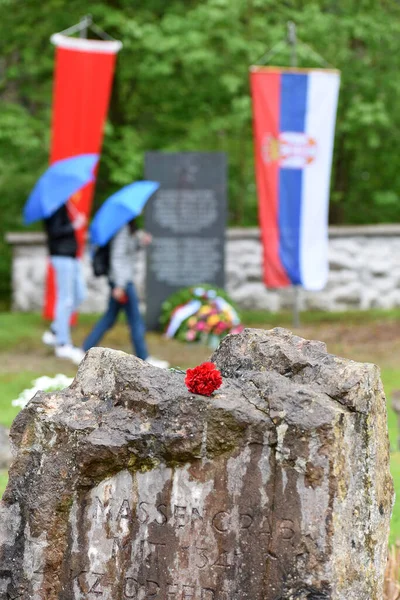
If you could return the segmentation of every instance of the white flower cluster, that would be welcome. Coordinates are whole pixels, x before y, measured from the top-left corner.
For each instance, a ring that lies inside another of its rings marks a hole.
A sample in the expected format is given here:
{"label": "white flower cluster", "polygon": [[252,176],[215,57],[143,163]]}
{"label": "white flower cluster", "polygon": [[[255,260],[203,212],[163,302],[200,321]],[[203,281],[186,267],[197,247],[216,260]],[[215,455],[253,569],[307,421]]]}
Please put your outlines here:
{"label": "white flower cluster", "polygon": [[58,374],[53,377],[43,376],[32,381],[32,387],[24,390],[23,391],[18,398],[12,401],[12,405],[24,408],[38,391],[50,391],[61,390],[67,387],[72,383],[73,379],[72,377],[68,377],[63,374]]}

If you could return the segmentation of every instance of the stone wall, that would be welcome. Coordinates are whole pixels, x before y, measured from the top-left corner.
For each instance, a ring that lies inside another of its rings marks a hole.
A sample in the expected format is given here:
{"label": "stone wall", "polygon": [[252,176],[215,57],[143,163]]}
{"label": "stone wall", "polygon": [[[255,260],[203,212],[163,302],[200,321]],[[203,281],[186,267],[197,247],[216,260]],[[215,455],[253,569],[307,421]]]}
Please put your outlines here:
{"label": "stone wall", "polygon": [[[302,291],[300,295],[302,310],[316,309],[329,311],[353,309],[392,308],[400,305],[400,225],[379,225],[373,226],[329,227],[329,255],[330,271],[328,283],[323,291],[316,293]],[[229,232],[227,246],[227,287],[233,298],[244,308],[254,308],[275,311],[292,307],[293,293],[292,289],[276,290],[266,290],[261,279],[261,249],[258,229],[234,229]]]}
{"label": "stone wall", "polygon": [[[376,225],[370,226],[332,227],[329,231],[330,240],[329,247],[330,274],[327,286],[323,291],[316,293],[302,291],[300,295],[300,310],[318,309],[330,311],[351,309],[392,308],[400,305],[400,225]],[[233,299],[243,308],[276,311],[292,308],[293,293],[291,289],[279,290],[267,290],[262,282],[261,248],[258,228],[233,228],[227,231],[226,258],[226,286]],[[13,247],[13,309],[17,311],[31,311],[40,310],[43,300],[43,285],[46,261],[46,252],[43,233],[8,233],[6,239]],[[89,294],[82,308],[82,312],[99,312],[103,310],[107,297],[107,286],[105,278],[96,278],[92,275],[90,262],[88,254],[84,261],[84,268]],[[145,255],[143,251],[137,258],[135,281],[140,297],[144,301]]]}

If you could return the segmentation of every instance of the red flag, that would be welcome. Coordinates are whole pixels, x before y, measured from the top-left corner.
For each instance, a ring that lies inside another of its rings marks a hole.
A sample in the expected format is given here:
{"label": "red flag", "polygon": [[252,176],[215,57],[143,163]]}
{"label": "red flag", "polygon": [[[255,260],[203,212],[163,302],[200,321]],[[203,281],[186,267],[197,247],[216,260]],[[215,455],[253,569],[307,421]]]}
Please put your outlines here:
{"label": "red flag", "polygon": [[264,281],[268,287],[276,288],[288,286],[290,282],[278,256],[279,252],[279,228],[273,225],[278,221],[278,191],[279,165],[277,160],[265,161],[263,147],[266,139],[277,139],[279,132],[280,86],[280,78],[279,74],[272,72],[265,75],[264,72],[252,71],[250,77],[253,105],[253,120],[256,176],[258,196],[259,200],[258,205],[259,219],[263,244]]}
{"label": "red flag", "polygon": [[[122,46],[121,42],[83,39],[70,37],[56,33],[50,40],[56,45],[56,61],[53,92],[52,136],[50,158],[50,164],[56,161],[81,154],[92,153],[100,154],[102,143],[104,127],[107,115],[117,52]],[[95,183],[93,182],[84,187],[81,191],[70,198],[68,205],[71,213],[78,212],[83,213],[88,218],[90,213]],[[56,293],[53,272],[49,265],[44,311],[44,317],[53,319]],[[83,255],[86,231],[86,226],[76,232],[79,256]]]}

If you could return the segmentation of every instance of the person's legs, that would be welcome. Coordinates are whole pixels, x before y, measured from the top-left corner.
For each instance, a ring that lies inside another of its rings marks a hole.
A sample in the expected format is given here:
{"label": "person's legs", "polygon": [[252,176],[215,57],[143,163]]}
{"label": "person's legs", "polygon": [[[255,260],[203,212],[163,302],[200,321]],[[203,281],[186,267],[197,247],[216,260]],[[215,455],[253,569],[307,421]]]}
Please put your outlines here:
{"label": "person's legs", "polygon": [[111,291],[110,292],[109,301],[107,309],[105,313],[101,318],[96,324],[90,333],[84,341],[82,346],[84,351],[88,350],[92,347],[97,345],[97,344],[107,331],[113,326],[115,322],[122,305],[115,300],[112,296]]}
{"label": "person's legs", "polygon": [[52,325],[56,339],[57,346],[67,345],[71,345],[70,326],[70,320],[73,310],[74,289],[75,259],[70,257],[56,256],[51,256],[51,262],[55,272],[56,284],[56,291],[57,297],[55,311],[55,318]]}
{"label": "person's legs", "polygon": [[149,356],[145,340],[145,327],[140,313],[138,297],[134,286],[132,282],[129,282],[126,289],[126,293],[128,297],[128,301],[123,306],[126,313],[129,325],[132,344],[138,357],[144,360]]}
{"label": "person's legs", "polygon": [[[71,259],[74,260],[73,291],[73,304],[72,313],[74,313],[85,299],[87,294],[87,290],[83,275],[81,263],[80,259]],[[50,329],[43,334],[42,341],[46,344],[52,346],[57,345],[56,326],[55,319],[50,325]],[[59,257],[55,257],[57,262]],[[58,289],[58,282],[57,287]]]}
{"label": "person's legs", "polygon": [[75,312],[85,299],[87,295],[87,290],[86,285],[84,280],[82,267],[80,259],[75,259],[75,263],[74,288],[74,295],[73,312]]}

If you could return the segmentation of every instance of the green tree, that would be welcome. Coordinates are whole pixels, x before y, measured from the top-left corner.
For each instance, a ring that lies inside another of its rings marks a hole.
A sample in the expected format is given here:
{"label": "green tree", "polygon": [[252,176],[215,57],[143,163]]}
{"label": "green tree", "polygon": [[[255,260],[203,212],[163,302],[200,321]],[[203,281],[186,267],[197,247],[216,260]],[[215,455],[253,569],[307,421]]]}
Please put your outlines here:
{"label": "green tree", "polygon": [[[248,78],[248,67],[285,37],[287,20],[295,21],[299,39],[306,44],[298,46],[299,66],[320,66],[316,53],[342,72],[332,180],[331,222],[362,223],[400,221],[400,178],[396,153],[400,127],[400,110],[396,107],[400,90],[399,73],[400,5],[387,0],[144,0],[90,1],[90,11],[96,23],[125,44],[118,58],[95,201],[96,206],[118,187],[143,176],[144,154],[147,150],[183,151],[188,150],[226,151],[229,157],[230,223],[245,225],[256,224],[257,205],[254,175],[251,106]],[[0,96],[2,100],[0,115],[0,233],[22,227],[21,210],[28,194],[48,160],[54,50],[49,41],[50,34],[68,27],[82,18],[82,3],[74,0],[21,0],[0,0]],[[4,244],[0,241],[0,297],[9,292],[9,261]],[[290,63],[290,49],[284,46],[270,61],[285,66]]]}

